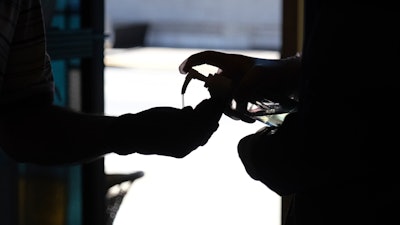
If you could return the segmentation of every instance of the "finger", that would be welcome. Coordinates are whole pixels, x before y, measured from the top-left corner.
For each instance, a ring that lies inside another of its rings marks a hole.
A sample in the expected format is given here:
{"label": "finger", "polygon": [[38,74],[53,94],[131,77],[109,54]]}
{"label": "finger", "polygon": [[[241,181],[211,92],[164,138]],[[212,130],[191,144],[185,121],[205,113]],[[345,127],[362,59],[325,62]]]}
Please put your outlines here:
{"label": "finger", "polygon": [[254,123],[255,121],[255,119],[253,119],[242,113],[235,110],[234,110],[227,108],[226,110],[225,108],[224,114],[234,120],[240,120],[247,123]]}
{"label": "finger", "polygon": [[[239,55],[228,54],[226,53],[215,51],[208,50],[206,51],[200,52],[192,55],[187,58],[179,67],[179,69],[180,73],[185,74],[189,71],[192,67],[200,65],[207,64],[217,67],[223,70],[230,67],[235,64],[236,59]],[[240,56],[243,57],[245,56]]]}

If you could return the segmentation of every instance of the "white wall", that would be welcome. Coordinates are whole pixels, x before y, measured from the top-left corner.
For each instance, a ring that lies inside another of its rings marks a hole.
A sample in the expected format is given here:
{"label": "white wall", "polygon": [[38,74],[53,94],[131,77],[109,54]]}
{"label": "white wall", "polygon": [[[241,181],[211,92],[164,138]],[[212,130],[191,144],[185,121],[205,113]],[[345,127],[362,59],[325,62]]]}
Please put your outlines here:
{"label": "white wall", "polygon": [[230,48],[233,49],[266,49],[279,50],[281,43],[280,37],[281,33],[281,0],[170,0],[106,0],[106,19],[108,23],[106,30],[111,31],[113,27],[119,24],[134,23],[147,23],[150,25],[146,38],[146,45],[155,46],[180,47]]}

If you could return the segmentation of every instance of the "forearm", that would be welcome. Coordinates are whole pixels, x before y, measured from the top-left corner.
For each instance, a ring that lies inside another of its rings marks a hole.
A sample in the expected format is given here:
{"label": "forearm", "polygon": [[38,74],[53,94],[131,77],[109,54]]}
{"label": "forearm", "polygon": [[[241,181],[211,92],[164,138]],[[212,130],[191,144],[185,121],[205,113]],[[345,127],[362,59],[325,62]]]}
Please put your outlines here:
{"label": "forearm", "polygon": [[129,113],[117,117],[80,113],[56,106],[12,107],[8,112],[0,111],[0,147],[17,161],[31,163],[52,165],[86,163],[112,152],[122,155],[136,153],[149,155],[154,154],[182,158],[200,146],[205,144],[218,127],[218,122],[222,114],[224,106],[217,100],[205,99],[194,108],[188,106],[181,109],[170,107],[156,107],[133,114]]}
{"label": "forearm", "polygon": [[297,56],[281,59],[255,59],[252,68],[250,68],[240,82],[237,89],[235,90],[234,97],[238,99],[243,99],[247,101],[253,99],[266,98],[273,101],[282,103],[282,104],[290,99],[297,99],[299,87],[299,80],[301,73],[301,58]]}
{"label": "forearm", "polygon": [[0,147],[18,161],[42,164],[66,164],[87,162],[100,157],[110,152],[110,145],[106,134],[108,129],[115,118],[101,115],[90,115],[72,111],[57,106],[39,107],[38,108],[22,109],[15,110],[1,115]]}
{"label": "forearm", "polygon": [[297,101],[298,99],[300,78],[301,74],[302,63],[301,62],[301,57],[300,53],[295,55],[281,60],[281,66],[283,69],[284,79],[282,83],[283,83],[284,88],[283,88],[285,91],[285,95],[289,97],[289,98]]}
{"label": "forearm", "polygon": [[276,84],[284,91],[286,95],[295,98],[297,98],[299,82],[300,77],[301,73],[301,58],[300,54],[296,54],[296,55],[281,59],[277,60],[273,60],[272,66],[271,66],[266,74],[271,73],[275,73],[278,75]]}

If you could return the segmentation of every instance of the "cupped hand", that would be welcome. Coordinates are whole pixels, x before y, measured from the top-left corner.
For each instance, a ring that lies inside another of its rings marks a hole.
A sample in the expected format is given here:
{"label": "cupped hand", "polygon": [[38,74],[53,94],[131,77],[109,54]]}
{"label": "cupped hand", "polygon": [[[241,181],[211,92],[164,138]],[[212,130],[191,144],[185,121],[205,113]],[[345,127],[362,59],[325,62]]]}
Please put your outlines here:
{"label": "cupped hand", "polygon": [[123,155],[129,154],[134,152],[146,155],[158,155],[169,156],[177,158],[183,158],[197,148],[206,144],[219,125],[219,120],[223,112],[223,108],[220,102],[209,99],[201,101],[195,108],[188,106],[181,109],[170,107],[156,107],[134,114],[125,114],[118,118],[117,123],[114,127],[117,133],[123,134],[114,138],[119,141],[119,149],[114,150],[117,153]]}

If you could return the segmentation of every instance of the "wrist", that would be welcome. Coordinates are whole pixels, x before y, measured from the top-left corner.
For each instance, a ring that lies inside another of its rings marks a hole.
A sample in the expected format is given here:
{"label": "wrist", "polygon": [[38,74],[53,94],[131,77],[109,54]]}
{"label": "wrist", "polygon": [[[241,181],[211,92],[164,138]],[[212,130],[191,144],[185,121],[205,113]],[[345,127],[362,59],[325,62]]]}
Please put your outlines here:
{"label": "wrist", "polygon": [[116,153],[120,155],[126,155],[137,152],[139,145],[139,141],[140,137],[136,133],[137,130],[140,130],[137,120],[138,120],[136,114],[127,113],[114,118],[113,119],[109,126],[107,143],[110,151]]}

